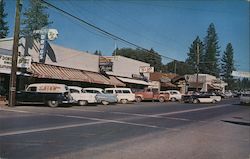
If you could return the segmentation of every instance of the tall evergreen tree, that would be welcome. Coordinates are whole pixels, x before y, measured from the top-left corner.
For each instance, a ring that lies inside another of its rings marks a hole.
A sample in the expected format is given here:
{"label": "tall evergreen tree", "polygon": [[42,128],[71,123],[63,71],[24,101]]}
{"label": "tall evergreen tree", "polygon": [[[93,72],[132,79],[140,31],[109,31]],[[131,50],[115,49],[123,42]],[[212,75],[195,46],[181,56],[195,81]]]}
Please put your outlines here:
{"label": "tall evergreen tree", "polygon": [[94,55],[97,55],[102,56],[102,52],[100,50],[96,50],[94,53]]}
{"label": "tall evergreen tree", "polygon": [[198,59],[197,52],[197,47],[199,44],[199,70],[201,71],[198,71],[202,73],[204,72],[203,63],[204,57],[203,59],[204,53],[204,47],[203,43],[200,39],[198,35],[191,45],[189,49],[189,52],[187,54],[188,56],[185,62],[189,65],[191,66],[189,68],[191,73],[195,73],[196,71],[197,57]]}
{"label": "tall evergreen tree", "polygon": [[210,74],[215,76],[218,77],[219,77],[220,69],[220,65],[219,61],[220,55],[220,48],[218,44],[218,37],[216,32],[215,27],[213,23],[211,23],[207,31],[207,35],[204,42],[205,46],[204,62],[205,68],[204,73]]}
{"label": "tall evergreen tree", "polygon": [[[25,11],[23,15],[24,15],[24,19],[22,21],[22,28],[21,33],[25,36],[32,36],[34,30],[39,30],[44,27],[46,27],[50,24],[53,23],[49,21],[49,14],[47,14],[44,10],[48,8],[42,4],[40,0],[30,0],[30,7],[26,10]],[[35,36],[35,38],[39,38],[37,37]]]}
{"label": "tall evergreen tree", "polygon": [[7,16],[7,12],[6,14],[4,10],[5,4],[4,0],[0,0],[0,39],[7,37],[9,29],[8,25],[7,25],[8,23],[4,20]]}
{"label": "tall evergreen tree", "polygon": [[235,83],[232,74],[231,76],[232,71],[236,70],[235,69],[234,62],[234,55],[233,48],[231,43],[228,43],[226,47],[226,50],[225,50],[221,60],[221,74],[223,77],[224,81],[228,83],[228,87],[229,89],[233,89],[234,87],[234,83]]}

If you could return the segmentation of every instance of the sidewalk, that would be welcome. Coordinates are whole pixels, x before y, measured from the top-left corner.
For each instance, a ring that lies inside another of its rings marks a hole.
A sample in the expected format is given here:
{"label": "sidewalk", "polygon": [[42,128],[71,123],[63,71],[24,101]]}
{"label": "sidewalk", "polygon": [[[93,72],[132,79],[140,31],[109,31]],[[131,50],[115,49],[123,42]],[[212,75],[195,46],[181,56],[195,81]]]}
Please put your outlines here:
{"label": "sidewalk", "polygon": [[6,107],[7,105],[7,101],[2,101],[1,99],[0,103],[0,107]]}

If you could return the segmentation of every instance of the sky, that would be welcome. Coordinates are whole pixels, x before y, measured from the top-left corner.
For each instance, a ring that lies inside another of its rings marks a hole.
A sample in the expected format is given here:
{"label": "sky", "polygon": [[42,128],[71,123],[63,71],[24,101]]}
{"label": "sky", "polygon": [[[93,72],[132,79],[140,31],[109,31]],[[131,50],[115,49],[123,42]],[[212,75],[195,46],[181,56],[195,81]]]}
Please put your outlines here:
{"label": "sky", "polygon": [[[211,23],[214,23],[220,46],[221,56],[225,50],[228,43],[233,43],[235,65],[238,71],[250,71],[250,30],[249,32],[250,24],[250,4],[249,0],[45,0],[48,2],[98,27],[121,38],[147,49],[152,48],[160,54],[177,60],[184,61],[187,57],[187,53],[193,41],[198,36],[203,40],[207,33],[207,29]],[[59,12],[52,8],[46,10],[50,15],[49,19],[54,22],[48,27],[57,29],[60,37],[51,43],[54,43],[65,47],[92,53],[99,49],[103,55],[111,55],[116,47],[121,48],[126,47],[135,48],[135,47],[124,43],[106,36],[95,30]],[[5,0],[5,12],[9,15],[6,19],[10,28],[9,38],[13,36],[15,9],[15,0]],[[23,6],[22,11],[26,10],[29,3],[29,0],[23,0]],[[172,61],[164,57],[162,60],[163,64]]]}

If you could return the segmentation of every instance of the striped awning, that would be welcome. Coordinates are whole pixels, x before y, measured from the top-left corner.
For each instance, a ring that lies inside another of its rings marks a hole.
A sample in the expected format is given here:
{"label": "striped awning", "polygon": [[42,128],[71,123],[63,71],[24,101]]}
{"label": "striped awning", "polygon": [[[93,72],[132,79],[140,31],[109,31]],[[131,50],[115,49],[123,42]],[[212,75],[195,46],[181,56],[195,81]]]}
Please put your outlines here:
{"label": "striped awning", "polygon": [[70,68],[45,64],[36,63],[32,63],[31,68],[31,72],[33,77],[42,78],[56,79],[63,80],[76,81],[92,83],[109,85],[116,86],[125,86],[125,84],[118,80],[114,76],[110,76],[109,78],[106,77],[101,74],[94,72],[92,72],[81,70]]}

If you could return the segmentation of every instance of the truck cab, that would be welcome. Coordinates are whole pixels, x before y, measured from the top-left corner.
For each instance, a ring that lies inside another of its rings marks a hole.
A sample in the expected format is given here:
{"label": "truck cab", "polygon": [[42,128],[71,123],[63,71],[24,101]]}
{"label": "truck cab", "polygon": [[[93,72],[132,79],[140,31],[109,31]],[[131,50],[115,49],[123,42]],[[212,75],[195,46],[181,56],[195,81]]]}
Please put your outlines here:
{"label": "truck cab", "polygon": [[136,101],[139,102],[143,101],[144,100],[153,100],[151,101],[157,100],[161,102],[164,102],[169,100],[169,93],[160,93],[158,89],[149,88],[145,88],[143,91],[135,92]]}

